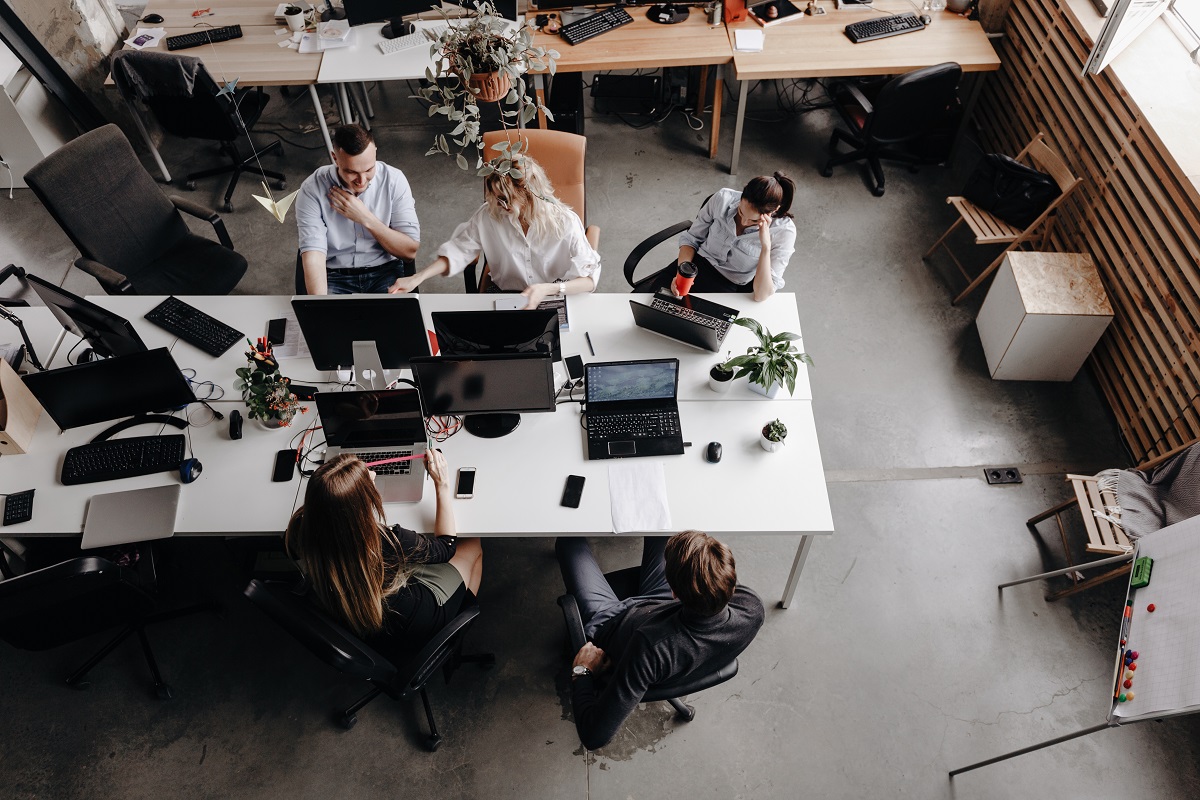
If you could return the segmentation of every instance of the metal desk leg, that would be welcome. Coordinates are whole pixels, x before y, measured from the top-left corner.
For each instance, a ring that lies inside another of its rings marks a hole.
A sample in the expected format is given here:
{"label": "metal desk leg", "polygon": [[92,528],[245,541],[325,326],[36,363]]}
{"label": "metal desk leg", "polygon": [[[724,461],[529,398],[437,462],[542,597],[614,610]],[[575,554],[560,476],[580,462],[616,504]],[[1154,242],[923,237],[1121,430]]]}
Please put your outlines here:
{"label": "metal desk leg", "polygon": [[342,124],[352,124],[354,121],[353,112],[351,108],[347,90],[345,83],[336,83],[337,96],[339,101],[339,112],[342,119]]}
{"label": "metal desk leg", "polygon": [[733,150],[730,167],[730,174],[737,174],[746,105],[749,84],[749,80],[742,80],[740,84],[738,106],[736,116]]}
{"label": "metal desk leg", "polygon": [[364,104],[360,98],[355,85],[351,84],[346,87],[350,99],[357,114],[360,123],[365,130],[370,131],[371,127],[369,122]]}
{"label": "metal desk leg", "polygon": [[319,126],[327,149],[327,153],[332,154],[333,146],[317,90],[316,84],[310,84],[308,88],[310,93]]}
{"label": "metal desk leg", "polygon": [[[545,102],[545,78],[543,73],[536,73],[534,77],[535,98],[540,105],[544,106]],[[537,118],[539,127],[543,129],[547,129],[547,121],[544,113],[539,107]],[[525,127],[522,122],[519,127]]]}
{"label": "metal desk leg", "polygon": [[144,125],[139,113],[132,103],[126,103],[131,115],[139,132],[142,136],[145,143],[149,149],[156,163],[162,174],[164,182],[170,183],[172,179],[156,147]]}
{"label": "metal desk leg", "polygon": [[375,115],[371,101],[370,101],[368,89],[366,82],[360,82],[359,84],[363,97],[365,105],[367,116],[373,119]]}
{"label": "metal desk leg", "polygon": [[804,534],[798,546],[791,570],[786,583],[784,592],[780,602],[780,607],[785,609],[789,607],[797,585],[799,577],[810,551],[814,535]]}

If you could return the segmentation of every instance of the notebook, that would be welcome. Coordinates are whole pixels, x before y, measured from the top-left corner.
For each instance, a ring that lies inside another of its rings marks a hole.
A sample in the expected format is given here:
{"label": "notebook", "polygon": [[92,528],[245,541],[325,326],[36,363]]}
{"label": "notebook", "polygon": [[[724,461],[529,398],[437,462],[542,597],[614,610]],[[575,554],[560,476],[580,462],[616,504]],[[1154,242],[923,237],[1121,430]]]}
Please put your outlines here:
{"label": "notebook", "polygon": [[655,359],[651,360],[591,363],[586,366],[585,382],[587,403],[586,418],[589,460],[626,457],[676,455],[684,453],[679,421],[677,396],[679,359]]}
{"label": "notebook", "polygon": [[[426,434],[417,391],[410,389],[337,392],[320,392],[315,395],[318,411],[328,447],[325,456],[326,462],[342,453],[352,453],[367,462],[424,454],[426,447]],[[418,502],[422,496],[424,484],[424,469],[420,459],[371,466],[376,475],[375,483],[385,503]]]}
{"label": "notebook", "polygon": [[701,349],[718,353],[728,332],[731,321],[739,315],[735,309],[691,295],[680,298],[667,294],[660,293],[655,295],[649,305],[630,300],[631,309],[636,323],[639,327]]}
{"label": "notebook", "polygon": [[95,495],[89,499],[80,549],[91,549],[173,537],[181,486],[174,484],[155,487]]}

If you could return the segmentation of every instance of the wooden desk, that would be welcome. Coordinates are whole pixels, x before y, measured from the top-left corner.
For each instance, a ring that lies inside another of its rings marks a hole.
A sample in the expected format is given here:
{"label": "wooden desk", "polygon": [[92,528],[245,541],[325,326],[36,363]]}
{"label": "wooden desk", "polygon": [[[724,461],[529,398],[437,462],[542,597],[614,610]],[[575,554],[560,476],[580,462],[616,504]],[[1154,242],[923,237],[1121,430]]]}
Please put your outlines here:
{"label": "wooden desk", "polygon": [[[534,37],[534,45],[556,50],[561,54],[556,65],[556,72],[572,72],[690,66],[716,66],[718,70],[715,81],[714,104],[711,126],[709,157],[714,159],[717,151],[722,100],[723,96],[721,67],[732,60],[731,45],[723,25],[709,26],[703,9],[693,8],[687,20],[678,24],[664,25],[652,22],[646,16],[646,9],[632,6],[629,10],[634,22],[574,46],[568,44],[559,36],[537,32]],[[537,74],[534,79],[540,100],[543,96],[543,75]],[[702,78],[698,96],[700,105],[704,104],[705,82]]]}
{"label": "wooden desk", "polygon": [[[737,174],[749,81],[770,79],[899,74],[945,62],[956,62],[967,72],[985,72],[999,70],[1000,60],[979,23],[948,12],[937,13],[932,23],[922,31],[859,44],[852,43],[843,32],[845,25],[874,15],[865,11],[839,11],[826,2],[828,13],[822,16],[804,17],[766,28],[763,52],[733,52],[734,74],[740,85],[730,173]],[[876,0],[876,9],[898,13],[913,10],[907,0]],[[977,80],[966,105],[964,120],[968,118],[982,82]],[[753,21],[745,21],[729,28],[731,48],[736,28],[762,29]]]}

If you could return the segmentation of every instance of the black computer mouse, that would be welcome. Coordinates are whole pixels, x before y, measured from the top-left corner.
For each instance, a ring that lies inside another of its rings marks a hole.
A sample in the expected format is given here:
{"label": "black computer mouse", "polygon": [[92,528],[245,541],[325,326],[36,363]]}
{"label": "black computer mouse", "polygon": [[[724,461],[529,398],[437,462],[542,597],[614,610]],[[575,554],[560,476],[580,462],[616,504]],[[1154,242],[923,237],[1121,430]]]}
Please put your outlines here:
{"label": "black computer mouse", "polygon": [[919,17],[921,21],[924,25],[928,26],[932,24],[932,19],[930,15],[924,14]]}
{"label": "black computer mouse", "polygon": [[164,18],[157,14],[150,14],[143,17],[141,21],[151,24],[158,24],[164,22]]}
{"label": "black computer mouse", "polygon": [[711,463],[719,463],[723,454],[723,450],[722,446],[719,442],[713,441],[708,444],[705,453],[705,460]]}

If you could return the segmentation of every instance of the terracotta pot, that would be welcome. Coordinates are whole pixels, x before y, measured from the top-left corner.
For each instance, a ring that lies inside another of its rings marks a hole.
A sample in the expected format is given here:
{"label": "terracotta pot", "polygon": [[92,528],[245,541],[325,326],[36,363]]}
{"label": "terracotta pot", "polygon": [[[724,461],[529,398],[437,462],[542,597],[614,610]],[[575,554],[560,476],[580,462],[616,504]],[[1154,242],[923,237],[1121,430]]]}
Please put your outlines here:
{"label": "terracotta pot", "polygon": [[505,73],[493,72],[491,73],[478,73],[471,75],[467,82],[468,87],[480,102],[497,102],[506,96],[510,90],[511,86],[509,76]]}

